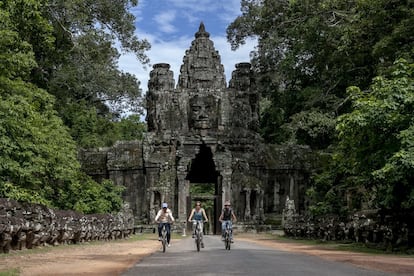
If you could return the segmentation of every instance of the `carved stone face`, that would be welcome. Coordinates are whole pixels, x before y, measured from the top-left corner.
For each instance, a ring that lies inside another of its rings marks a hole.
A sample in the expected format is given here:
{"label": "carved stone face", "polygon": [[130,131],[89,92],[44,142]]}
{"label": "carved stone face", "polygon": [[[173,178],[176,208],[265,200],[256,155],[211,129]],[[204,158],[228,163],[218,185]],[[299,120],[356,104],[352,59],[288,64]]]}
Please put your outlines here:
{"label": "carved stone face", "polygon": [[195,96],[189,100],[189,125],[190,129],[211,129],[217,127],[217,110],[215,102],[213,96]]}

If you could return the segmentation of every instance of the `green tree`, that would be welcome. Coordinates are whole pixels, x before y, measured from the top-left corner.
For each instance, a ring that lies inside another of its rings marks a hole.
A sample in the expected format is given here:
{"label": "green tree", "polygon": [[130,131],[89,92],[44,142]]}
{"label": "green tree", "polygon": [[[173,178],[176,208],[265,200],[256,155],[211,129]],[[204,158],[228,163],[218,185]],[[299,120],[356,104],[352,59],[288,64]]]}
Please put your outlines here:
{"label": "green tree", "polygon": [[[32,72],[32,81],[56,97],[55,107],[65,124],[71,128],[71,133],[80,146],[103,146],[114,142],[115,137],[110,126],[114,121],[118,120],[124,111],[142,114],[142,99],[138,81],[134,76],[119,69],[118,62],[120,55],[120,51],[133,53],[139,62],[145,64],[150,61],[144,52],[151,47],[146,40],[140,40],[135,34],[134,16],[128,11],[139,3],[135,0],[122,0],[118,1],[104,0],[93,1],[85,0],[41,0],[41,14],[51,23],[53,44],[44,48],[37,37],[30,37],[28,42],[32,44],[38,66]],[[76,126],[79,121],[89,125],[89,131],[79,135],[78,131],[81,126]]]}
{"label": "green tree", "polygon": [[[401,59],[395,63],[390,74],[376,77],[368,91],[363,92],[357,87],[349,87],[348,92],[352,102],[353,111],[339,117],[337,127],[339,141],[330,168],[317,177],[313,195],[316,202],[316,209],[324,205],[328,211],[338,211],[339,205],[357,208],[362,206],[372,208],[380,208],[397,212],[401,210],[414,210],[414,143],[414,118],[413,114],[414,106],[414,64]],[[345,195],[353,195],[346,200]],[[335,205],[335,201],[343,204]]]}
{"label": "green tree", "polygon": [[142,122],[141,121],[140,117],[137,115],[130,115],[121,119],[119,122],[115,122],[116,129],[118,130],[119,136],[116,140],[142,140],[143,136],[146,131],[146,124]]}
{"label": "green tree", "polygon": [[[76,209],[80,211],[109,212],[119,207],[121,189],[110,183],[106,183],[102,186],[80,172],[80,165],[77,159],[77,150],[76,145],[54,109],[54,97],[44,90],[29,82],[31,70],[37,66],[32,45],[27,41],[34,38],[21,35],[25,33],[20,31],[22,21],[26,28],[36,30],[40,37],[49,41],[54,40],[46,20],[41,15],[39,2],[27,0],[25,1],[4,1],[0,3],[0,72],[0,196],[12,198],[17,200],[41,203],[51,206],[61,208]],[[87,200],[90,194],[94,194],[98,199],[94,201]]]}
{"label": "green tree", "polygon": [[[243,44],[248,37],[258,37],[258,46],[253,56],[252,63],[259,76],[259,88],[263,96],[269,99],[271,103],[263,112],[261,120],[262,133],[266,141],[280,143],[295,140],[302,144],[302,137],[291,137],[302,132],[290,131],[300,128],[300,124],[308,123],[298,119],[306,113],[313,117],[312,124],[329,126],[333,124],[336,116],[349,111],[349,105],[345,91],[348,86],[353,85],[366,89],[374,76],[386,68],[398,57],[413,58],[413,42],[414,10],[412,1],[368,0],[341,1],[337,0],[297,0],[293,1],[273,0],[241,0],[242,15],[229,25],[227,32],[228,39],[234,49]],[[333,128],[319,128],[323,133],[314,134],[315,128],[307,128],[310,132],[306,134],[307,138],[324,136],[329,138],[322,143],[307,139],[303,141],[319,148],[328,147],[332,142]],[[326,130],[332,131],[326,136]]]}
{"label": "green tree", "polygon": [[[266,0],[264,1],[242,1],[242,15],[235,20],[227,29],[228,38],[234,49],[243,43],[248,36],[258,36],[258,47],[252,62],[259,76],[259,88],[263,96],[268,98],[272,103],[264,111],[261,120],[262,134],[267,141],[281,143],[292,139],[301,142],[300,138],[290,136],[299,133],[288,130],[297,127],[291,123],[304,123],[292,117],[297,113],[320,114],[313,117],[313,124],[324,125],[330,120],[329,126],[334,123],[334,116],[338,111],[349,78],[343,73],[347,56],[338,55],[338,49],[340,45],[341,29],[346,22],[350,2],[336,1],[292,1]],[[308,133],[307,137],[333,136],[332,128],[330,128],[331,134],[322,134]],[[323,145],[315,140],[310,143],[325,147],[331,142],[328,138]],[[316,123],[317,118],[322,121]],[[325,132],[328,128],[320,130]]]}

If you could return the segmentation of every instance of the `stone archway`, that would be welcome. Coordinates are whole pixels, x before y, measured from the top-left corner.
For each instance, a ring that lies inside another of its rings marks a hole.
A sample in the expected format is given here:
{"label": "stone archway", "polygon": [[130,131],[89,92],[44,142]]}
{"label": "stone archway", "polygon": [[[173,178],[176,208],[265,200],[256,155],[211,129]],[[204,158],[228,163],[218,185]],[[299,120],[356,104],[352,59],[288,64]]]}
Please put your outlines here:
{"label": "stone archway", "polygon": [[203,143],[199,146],[199,150],[194,159],[192,159],[186,179],[188,181],[189,189],[189,194],[187,198],[187,214],[190,213],[196,201],[202,202],[210,221],[206,227],[207,233],[216,234],[219,232],[218,218],[219,214],[218,211],[221,207],[221,188],[219,174],[216,170],[216,166],[213,159],[213,154],[210,147],[209,147]]}

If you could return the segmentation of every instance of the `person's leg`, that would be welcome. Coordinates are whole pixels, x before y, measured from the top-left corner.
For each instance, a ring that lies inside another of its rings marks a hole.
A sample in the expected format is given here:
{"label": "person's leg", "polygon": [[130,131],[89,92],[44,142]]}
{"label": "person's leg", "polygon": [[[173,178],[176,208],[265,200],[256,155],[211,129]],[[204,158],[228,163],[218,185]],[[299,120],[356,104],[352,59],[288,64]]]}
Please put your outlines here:
{"label": "person's leg", "polygon": [[161,240],[162,235],[161,230],[162,232],[162,223],[159,223],[158,226],[158,230],[159,240]]}
{"label": "person's leg", "polygon": [[167,234],[167,241],[168,245],[170,242],[171,233],[170,232],[171,228],[170,227],[170,223],[165,223]]}
{"label": "person's leg", "polygon": [[225,234],[227,221],[222,221],[222,239],[224,239],[224,236]]}
{"label": "person's leg", "polygon": [[204,224],[201,220],[200,225],[200,235],[201,243],[203,246],[203,224]]}
{"label": "person's leg", "polygon": [[233,240],[233,234],[232,221],[228,221],[230,229],[230,240]]}
{"label": "person's leg", "polygon": [[195,231],[196,223],[193,219],[192,224],[192,238],[196,237],[195,236]]}

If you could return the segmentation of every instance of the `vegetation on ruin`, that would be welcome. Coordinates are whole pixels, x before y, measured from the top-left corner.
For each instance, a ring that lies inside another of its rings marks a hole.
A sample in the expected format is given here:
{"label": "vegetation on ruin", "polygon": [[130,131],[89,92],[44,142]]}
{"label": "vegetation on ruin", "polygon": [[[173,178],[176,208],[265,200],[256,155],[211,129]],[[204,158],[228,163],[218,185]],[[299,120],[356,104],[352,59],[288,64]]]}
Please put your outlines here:
{"label": "vegetation on ruin", "polygon": [[258,37],[258,46],[253,56],[252,63],[258,77],[258,85],[264,104],[261,113],[261,135],[270,143],[308,145],[324,154],[329,153],[331,157],[313,178],[313,185],[308,192],[313,204],[311,209],[315,214],[332,213],[345,213],[362,208],[380,208],[384,210],[414,211],[414,148],[413,117],[414,7],[413,1],[375,0],[357,0],[349,1],[327,0],[288,1],[274,0],[241,0],[242,15],[235,19],[227,28],[228,39],[234,49],[242,45],[248,37]]}

